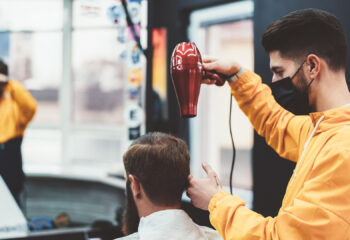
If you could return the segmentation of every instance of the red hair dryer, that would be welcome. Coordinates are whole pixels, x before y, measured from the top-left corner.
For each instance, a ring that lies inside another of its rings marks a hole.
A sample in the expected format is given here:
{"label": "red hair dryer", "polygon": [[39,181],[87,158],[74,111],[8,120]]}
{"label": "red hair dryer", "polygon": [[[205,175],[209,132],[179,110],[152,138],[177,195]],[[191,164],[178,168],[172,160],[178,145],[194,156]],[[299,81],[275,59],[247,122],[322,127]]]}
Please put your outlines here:
{"label": "red hair dryer", "polygon": [[184,42],[177,44],[173,52],[171,60],[171,75],[173,84],[181,111],[181,117],[195,117],[197,114],[197,106],[201,83],[202,79],[206,77],[216,80],[216,85],[221,86],[225,83],[224,76],[218,74],[214,72],[210,72],[203,70],[202,61],[201,55],[195,43],[189,42]]}

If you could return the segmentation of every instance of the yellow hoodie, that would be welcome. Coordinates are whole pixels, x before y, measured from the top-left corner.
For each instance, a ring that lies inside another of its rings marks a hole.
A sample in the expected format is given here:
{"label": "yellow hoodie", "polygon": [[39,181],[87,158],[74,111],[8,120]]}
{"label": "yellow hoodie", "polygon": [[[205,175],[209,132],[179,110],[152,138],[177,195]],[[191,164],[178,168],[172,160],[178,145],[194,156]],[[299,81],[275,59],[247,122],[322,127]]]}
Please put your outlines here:
{"label": "yellow hoodie", "polygon": [[35,99],[31,95],[20,83],[16,81],[10,80],[6,86],[2,95],[0,98],[0,143],[4,143],[16,137],[23,137],[24,132],[27,126],[33,117],[36,111],[37,105]]}
{"label": "yellow hoodie", "polygon": [[309,239],[345,240],[350,238],[350,105],[322,112],[312,113],[308,116],[296,116],[282,108],[275,100],[272,95],[269,87],[261,83],[260,77],[251,71],[247,70],[237,81],[230,83],[232,94],[236,99],[240,107],[250,120],[258,134],[264,136],[268,144],[281,156],[297,163],[295,170],[290,180],[279,212],[276,217],[265,217],[247,208],[243,200],[224,191],[215,194],[209,203],[210,219],[211,223],[225,239],[286,239],[290,240]]}

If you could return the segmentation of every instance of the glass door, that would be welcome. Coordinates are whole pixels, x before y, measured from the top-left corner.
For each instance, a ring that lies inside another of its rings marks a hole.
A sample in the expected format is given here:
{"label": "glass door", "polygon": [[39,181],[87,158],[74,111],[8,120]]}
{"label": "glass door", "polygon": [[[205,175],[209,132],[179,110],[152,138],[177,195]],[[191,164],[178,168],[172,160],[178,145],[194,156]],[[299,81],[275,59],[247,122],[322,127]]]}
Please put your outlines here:
{"label": "glass door", "polygon": [[[253,3],[250,1],[243,1],[237,3],[227,4],[206,9],[195,11],[191,14],[189,32],[190,40],[196,43],[203,56],[207,55],[225,59],[229,58],[240,62],[245,68],[253,70],[254,56],[253,29]],[[191,154],[192,160],[191,165],[192,171],[195,176],[200,176],[204,173],[201,167],[201,162],[206,162],[212,165],[212,166],[219,175],[224,186],[228,189],[229,184],[230,168],[232,161],[232,149],[229,128],[230,87],[226,84],[222,87],[218,87],[202,85],[198,105],[198,112],[197,117],[191,120],[190,124]],[[236,159],[233,177],[233,191],[247,202],[248,207],[251,207],[253,194],[252,193],[252,165],[253,129],[248,119],[239,108],[233,99],[232,116],[233,135],[236,148]]]}

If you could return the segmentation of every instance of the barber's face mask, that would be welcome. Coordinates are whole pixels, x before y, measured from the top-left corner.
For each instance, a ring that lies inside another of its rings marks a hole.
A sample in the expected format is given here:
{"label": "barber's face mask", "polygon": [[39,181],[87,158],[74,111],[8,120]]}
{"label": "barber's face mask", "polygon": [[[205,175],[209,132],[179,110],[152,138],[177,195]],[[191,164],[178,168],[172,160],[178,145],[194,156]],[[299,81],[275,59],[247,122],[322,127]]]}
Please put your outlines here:
{"label": "barber's face mask", "polygon": [[298,73],[302,67],[304,63],[303,63],[292,77],[287,77],[277,81],[270,84],[270,87],[274,96],[276,100],[282,107],[296,115],[306,115],[310,113],[311,109],[309,105],[308,90],[313,80],[308,84],[304,90],[300,91],[293,85],[292,80]]}

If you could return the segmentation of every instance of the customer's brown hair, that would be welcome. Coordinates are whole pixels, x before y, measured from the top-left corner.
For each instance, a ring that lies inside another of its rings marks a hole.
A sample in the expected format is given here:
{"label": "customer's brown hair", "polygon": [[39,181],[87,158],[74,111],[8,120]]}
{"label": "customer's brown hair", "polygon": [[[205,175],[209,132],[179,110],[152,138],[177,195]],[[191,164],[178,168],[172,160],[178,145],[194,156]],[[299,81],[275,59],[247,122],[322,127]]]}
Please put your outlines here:
{"label": "customer's brown hair", "polygon": [[123,158],[125,168],[127,175],[132,174],[139,180],[146,194],[152,202],[159,205],[168,206],[179,203],[183,192],[188,186],[188,177],[190,173],[190,155],[186,144],[183,140],[168,134],[156,132],[146,134],[135,140],[124,155]]}

